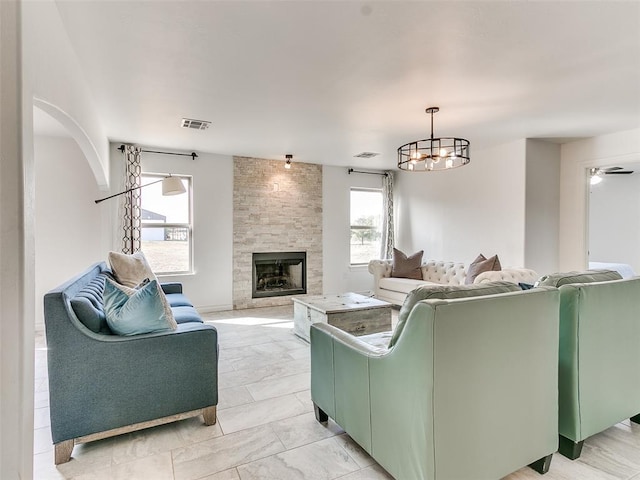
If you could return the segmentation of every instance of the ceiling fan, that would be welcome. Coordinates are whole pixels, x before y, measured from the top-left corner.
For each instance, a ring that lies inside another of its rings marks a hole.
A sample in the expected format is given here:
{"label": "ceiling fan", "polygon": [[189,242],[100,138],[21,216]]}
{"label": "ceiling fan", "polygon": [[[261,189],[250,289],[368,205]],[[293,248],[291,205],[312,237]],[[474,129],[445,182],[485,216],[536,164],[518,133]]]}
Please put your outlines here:
{"label": "ceiling fan", "polygon": [[598,168],[595,167],[590,169],[590,182],[592,186],[601,182],[604,175],[622,175],[631,174],[635,172],[632,170],[625,170],[623,167],[615,166],[614,167]]}

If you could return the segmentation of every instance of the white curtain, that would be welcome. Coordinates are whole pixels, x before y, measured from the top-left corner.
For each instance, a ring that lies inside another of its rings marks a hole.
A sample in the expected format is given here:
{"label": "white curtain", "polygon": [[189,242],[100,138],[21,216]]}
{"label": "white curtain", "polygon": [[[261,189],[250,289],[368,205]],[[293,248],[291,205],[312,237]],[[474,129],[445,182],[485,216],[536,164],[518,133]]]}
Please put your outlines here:
{"label": "white curtain", "polygon": [[[123,198],[121,205],[122,213],[122,227],[123,231],[122,244],[122,252],[126,254],[131,254],[140,250],[141,246],[141,189],[136,189],[122,196]],[[125,145],[124,154],[125,169],[124,184],[125,190],[141,186],[141,176],[141,148],[130,145]]]}
{"label": "white curtain", "polygon": [[394,242],[393,187],[394,175],[392,171],[386,171],[384,176],[382,177],[383,195],[383,219],[381,245],[381,259],[388,259],[392,258]]}

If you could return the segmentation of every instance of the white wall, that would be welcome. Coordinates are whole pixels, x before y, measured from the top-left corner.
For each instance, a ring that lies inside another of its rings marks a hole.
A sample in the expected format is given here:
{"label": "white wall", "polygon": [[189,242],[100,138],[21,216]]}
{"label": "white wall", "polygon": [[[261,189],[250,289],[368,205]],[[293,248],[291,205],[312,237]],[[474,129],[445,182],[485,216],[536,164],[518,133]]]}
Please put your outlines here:
{"label": "white wall", "polygon": [[377,175],[355,174],[348,174],[347,168],[324,165],[323,170],[323,289],[325,294],[333,294],[347,292],[364,292],[373,291],[374,285],[372,276],[368,271],[366,266],[350,266],[350,188],[382,188],[382,177]]}
{"label": "white wall", "polygon": [[36,2],[22,2],[23,16],[23,85],[26,97],[62,123],[76,140],[83,151],[99,185],[104,188],[108,187],[109,169],[108,142],[101,122],[96,112],[93,96],[86,82],[74,50],[70,42],[55,4],[54,0],[43,0]]}
{"label": "white wall", "polygon": [[20,46],[21,39],[20,8],[22,2],[7,0],[0,2],[0,220],[2,227],[0,231],[0,470],[0,478],[8,480],[32,478],[33,426],[33,375],[34,339],[33,326],[28,321],[33,314],[33,300],[32,241],[32,222],[24,216],[29,214],[28,202],[33,188],[27,180],[31,174],[29,160],[24,158],[22,140],[23,93],[20,78],[21,65]]}
{"label": "white wall", "polygon": [[590,188],[588,229],[589,227],[589,260],[597,262],[609,262],[630,264],[636,273],[640,271],[640,173],[631,175],[613,175],[605,176],[602,182]]}
{"label": "white wall", "polygon": [[558,271],[559,222],[560,174],[560,145],[535,139],[526,139],[526,207],[525,230],[525,266],[535,270],[541,275]]}
{"label": "white wall", "polygon": [[582,140],[565,144],[561,146],[560,225],[559,270],[577,270],[584,269],[587,265],[587,236],[588,184],[587,169],[596,166],[623,165],[640,161],[640,129],[635,129]]}
{"label": "white wall", "polygon": [[94,200],[102,196],[95,178],[83,154],[74,140],[68,137],[35,136],[34,141],[35,179],[36,196],[35,201],[35,281],[36,303],[36,328],[43,328],[43,309],[42,300],[46,292],[75,276],[96,262],[105,260],[105,251],[108,237],[104,227],[103,216],[104,206],[95,204]]}
{"label": "white wall", "polygon": [[[198,308],[204,311],[232,308],[233,176],[233,157],[203,153],[194,161],[187,157],[176,157],[142,153],[143,171],[192,175],[194,192],[194,253],[195,275],[173,276],[163,277],[162,281],[178,281],[183,283],[185,292]],[[323,278],[324,294],[352,291],[369,291],[373,289],[373,278],[365,266],[351,267],[349,259],[350,226],[350,187],[381,188],[381,177],[373,175],[347,174],[347,169],[342,167],[323,166]],[[111,182],[115,189],[119,181],[122,154],[117,149],[120,143],[112,143],[111,148],[111,161],[114,171]],[[112,249],[119,250],[119,234],[114,234]],[[154,150],[152,146],[142,148]],[[115,208],[116,202],[110,208]]]}
{"label": "white wall", "polygon": [[36,102],[65,124],[84,151],[97,182],[106,188],[108,175],[108,144],[95,111],[92,98],[53,1],[30,2],[6,0],[0,3],[0,66],[2,153],[1,215],[3,236],[1,241],[2,305],[0,344],[2,370],[0,381],[2,391],[0,425],[0,478],[32,478],[33,427],[34,329],[36,312],[35,277],[35,174],[32,113]]}
{"label": "white wall", "polygon": [[395,188],[396,202],[397,247],[408,254],[424,249],[424,260],[431,259],[469,263],[481,252],[486,256],[497,254],[503,266],[523,266],[525,261],[524,241],[525,225],[525,139],[484,150],[473,151],[471,163],[464,167],[442,172],[402,172],[398,174]]}
{"label": "white wall", "polygon": [[[166,282],[177,281],[183,284],[184,292],[200,311],[232,309],[232,278],[233,252],[232,247],[233,225],[233,160],[231,156],[218,155],[198,152],[198,157],[194,160],[190,157],[142,153],[141,160],[143,172],[191,175],[193,179],[193,253],[195,273],[191,275],[162,276],[161,281]],[[112,183],[117,193],[121,179],[116,177],[122,172],[123,156],[117,149],[121,143],[113,143],[111,147]],[[116,233],[111,249],[121,251],[121,245],[116,241],[122,236]],[[106,202],[110,202],[113,209],[117,206],[119,200],[115,198]],[[165,150],[149,146],[142,147],[147,150]],[[115,232],[118,224],[116,219],[113,228]]]}

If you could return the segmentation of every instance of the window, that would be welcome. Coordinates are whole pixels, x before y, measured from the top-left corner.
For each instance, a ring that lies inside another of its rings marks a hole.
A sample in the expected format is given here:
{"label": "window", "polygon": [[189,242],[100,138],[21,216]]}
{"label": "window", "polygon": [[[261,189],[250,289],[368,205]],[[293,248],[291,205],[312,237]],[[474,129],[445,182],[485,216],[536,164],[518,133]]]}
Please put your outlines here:
{"label": "window", "polygon": [[381,242],[383,201],[382,190],[374,189],[351,189],[350,196],[350,263],[354,265],[366,264],[372,259],[380,258]]}
{"label": "window", "polygon": [[[153,271],[159,274],[165,274],[188,273],[192,272],[192,231],[191,208],[191,177],[174,175],[180,177],[186,190],[185,194],[166,196],[162,196],[162,181],[141,189],[141,231],[142,249]],[[161,179],[165,176],[143,173],[141,177],[141,185],[147,184]]]}

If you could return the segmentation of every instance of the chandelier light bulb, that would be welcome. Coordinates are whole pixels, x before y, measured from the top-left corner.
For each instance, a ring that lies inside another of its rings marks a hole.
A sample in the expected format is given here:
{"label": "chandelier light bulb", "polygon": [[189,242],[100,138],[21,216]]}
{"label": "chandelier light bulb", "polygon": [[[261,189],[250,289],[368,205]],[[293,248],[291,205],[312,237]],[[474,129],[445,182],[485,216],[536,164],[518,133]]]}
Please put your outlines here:
{"label": "chandelier light bulb", "polygon": [[446,165],[445,165],[447,169],[449,169],[453,167],[453,160],[450,158],[446,160]]}
{"label": "chandelier light bulb", "polygon": [[445,148],[441,148],[439,154],[440,156],[445,157],[447,156],[447,150]]}

